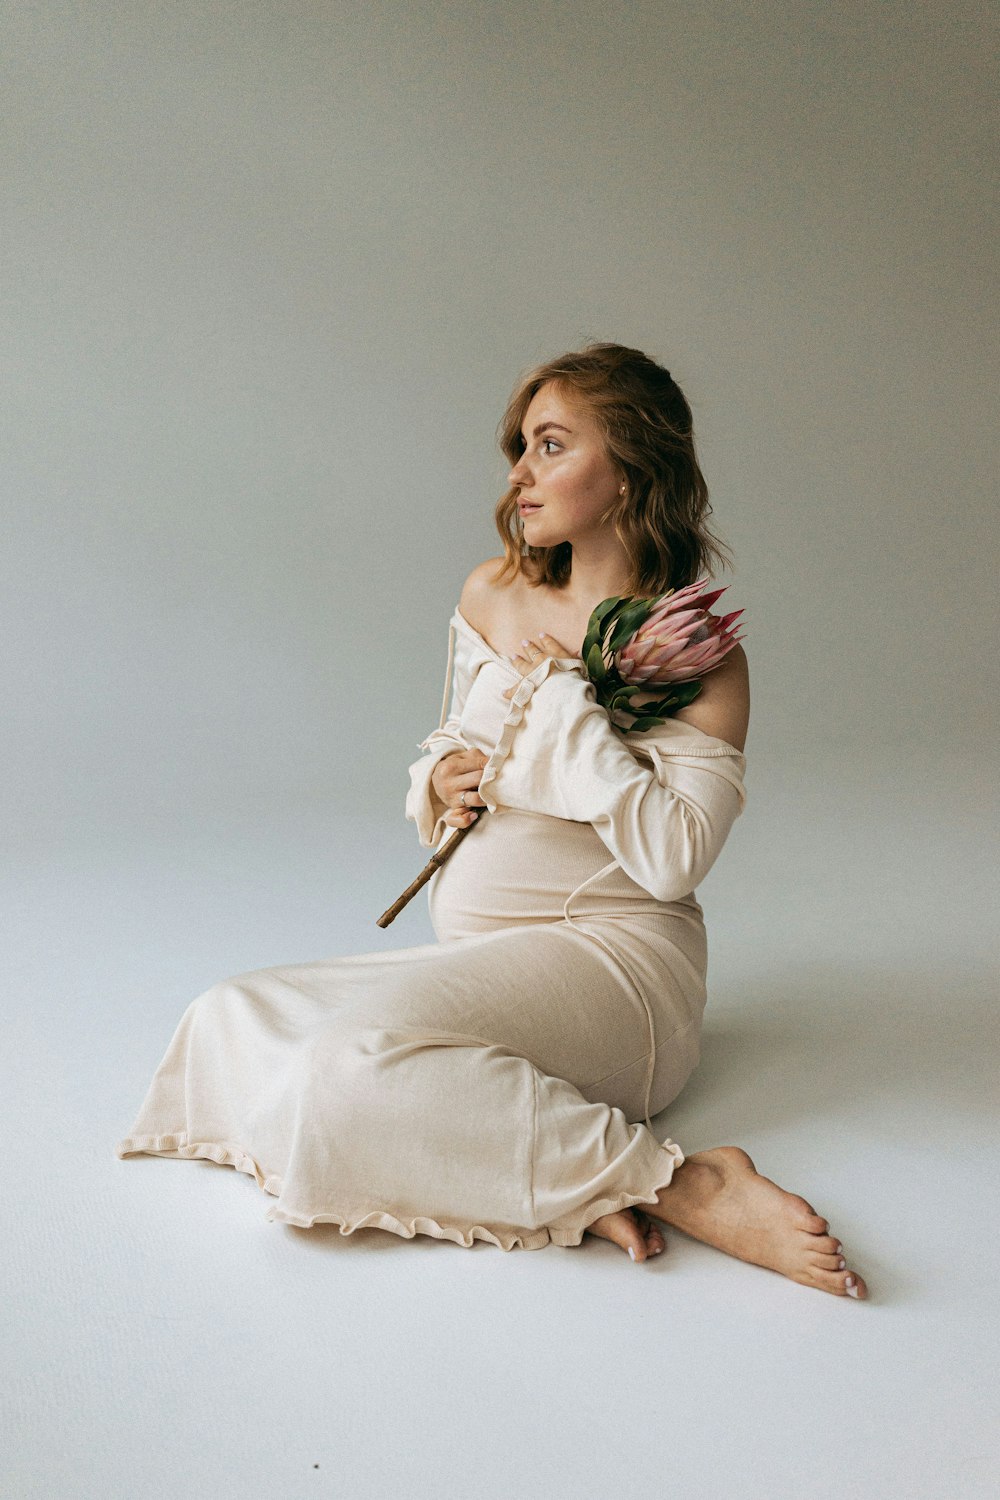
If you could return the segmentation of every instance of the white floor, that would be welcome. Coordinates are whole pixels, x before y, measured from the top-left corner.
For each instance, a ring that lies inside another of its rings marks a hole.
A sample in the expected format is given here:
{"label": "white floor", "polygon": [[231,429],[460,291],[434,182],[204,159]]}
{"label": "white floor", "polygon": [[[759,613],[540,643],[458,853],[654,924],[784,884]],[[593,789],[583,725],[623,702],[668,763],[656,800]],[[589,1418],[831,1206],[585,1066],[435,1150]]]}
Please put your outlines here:
{"label": "white floor", "polygon": [[382,829],[334,819],[276,821],[265,830],[199,842],[194,829],[126,853],[107,842],[57,850],[20,869],[5,903],[13,917],[6,1004],[6,1272],[3,1500],[297,1500],[301,1497],[557,1497],[651,1493],[694,1500],[972,1499],[1000,1492],[996,1384],[997,1316],[996,985],[983,830],[952,807],[930,814],[855,788],[847,818],[836,800],[811,808],[804,790],[779,840],[748,823],[700,891],[711,935],[710,995],[702,1063],[677,1103],[653,1122],[688,1150],[741,1143],[764,1173],[807,1197],[827,1218],[872,1290],[866,1304],[822,1295],[668,1231],[668,1252],[643,1266],[589,1236],[580,1248],[520,1252],[324,1227],[305,1231],[264,1221],[268,1200],[250,1178],[214,1164],[114,1156],[186,1003],[216,979],[248,968],[431,940],[422,901],[383,933],[374,921],[424,861],[410,827],[391,815]]}

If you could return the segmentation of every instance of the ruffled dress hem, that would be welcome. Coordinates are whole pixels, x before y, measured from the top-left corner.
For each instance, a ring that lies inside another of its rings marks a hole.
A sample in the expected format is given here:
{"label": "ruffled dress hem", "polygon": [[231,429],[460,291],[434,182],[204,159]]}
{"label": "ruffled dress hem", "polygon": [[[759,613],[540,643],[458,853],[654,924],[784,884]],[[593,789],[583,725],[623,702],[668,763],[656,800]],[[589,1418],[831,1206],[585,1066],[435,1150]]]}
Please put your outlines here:
{"label": "ruffled dress hem", "polygon": [[[632,1206],[656,1203],[658,1190],[670,1183],[675,1169],[685,1161],[684,1153],[674,1142],[666,1141],[661,1145],[652,1138],[651,1184],[645,1192],[626,1192],[594,1201],[550,1226],[531,1229],[521,1227],[472,1225],[465,1227],[421,1215],[405,1221],[381,1209],[352,1219],[333,1212],[301,1213],[276,1204],[267,1209],[267,1222],[283,1222],[302,1229],[325,1223],[337,1224],[343,1237],[360,1229],[377,1228],[410,1240],[418,1234],[454,1242],[469,1249],[476,1240],[488,1241],[505,1251],[540,1249],[551,1243],[571,1247],[579,1245],[588,1226],[600,1217]],[[129,1136],[118,1143],[115,1154],[120,1158],[140,1154],[189,1159],[203,1159],[226,1165],[253,1177],[262,1191],[279,1198],[283,1190],[280,1176],[265,1173],[253,1157],[232,1143],[190,1141],[184,1131],[172,1134]],[[573,1225],[565,1221],[571,1217],[581,1220]]]}

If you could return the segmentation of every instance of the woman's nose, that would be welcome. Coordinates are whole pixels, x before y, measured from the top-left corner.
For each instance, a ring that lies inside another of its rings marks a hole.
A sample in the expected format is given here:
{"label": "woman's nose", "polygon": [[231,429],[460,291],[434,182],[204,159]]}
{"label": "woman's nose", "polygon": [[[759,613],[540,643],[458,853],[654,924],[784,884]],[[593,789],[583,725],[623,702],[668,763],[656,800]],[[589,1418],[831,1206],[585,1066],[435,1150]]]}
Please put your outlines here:
{"label": "woman's nose", "polygon": [[511,486],[524,483],[528,472],[522,456],[510,471],[508,478],[508,484]]}

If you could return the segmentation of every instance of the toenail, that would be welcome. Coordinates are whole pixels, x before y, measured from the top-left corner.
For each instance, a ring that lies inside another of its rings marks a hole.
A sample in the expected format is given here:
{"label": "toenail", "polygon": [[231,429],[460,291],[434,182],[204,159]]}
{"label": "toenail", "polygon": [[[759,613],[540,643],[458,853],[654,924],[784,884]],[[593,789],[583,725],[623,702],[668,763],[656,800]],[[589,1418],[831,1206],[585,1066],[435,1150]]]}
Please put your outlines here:
{"label": "toenail", "polygon": [[855,1284],[853,1276],[849,1275],[845,1278],[845,1284],[847,1288],[852,1288]]}
{"label": "toenail", "polygon": [[653,1248],[650,1253],[656,1255],[662,1253],[664,1247],[661,1245]]}
{"label": "toenail", "polygon": [[842,1270],[846,1267],[846,1263],[845,1259],[841,1258],[839,1262],[838,1268]]}
{"label": "toenail", "polygon": [[634,1247],[629,1246],[628,1249],[628,1253],[631,1258],[636,1262],[636,1253]]}
{"label": "toenail", "polygon": [[847,1295],[855,1298],[859,1298],[859,1290],[857,1286],[852,1285],[847,1287]]}

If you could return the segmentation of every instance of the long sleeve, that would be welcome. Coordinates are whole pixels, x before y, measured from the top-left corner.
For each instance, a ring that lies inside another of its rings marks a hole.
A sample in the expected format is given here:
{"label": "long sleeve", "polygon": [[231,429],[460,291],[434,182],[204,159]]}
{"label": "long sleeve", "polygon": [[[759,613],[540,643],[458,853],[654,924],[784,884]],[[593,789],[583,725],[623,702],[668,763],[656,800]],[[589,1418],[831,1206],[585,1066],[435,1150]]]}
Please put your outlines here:
{"label": "long sleeve", "polygon": [[[410,785],[405,804],[405,817],[416,824],[419,842],[424,847],[436,847],[450,827],[443,820],[447,809],[435,793],[431,781],[435,767],[444,756],[452,751],[473,749],[463,736],[460,727],[461,715],[469,685],[466,674],[456,659],[454,626],[450,626],[448,660],[440,724],[418,745],[425,753],[409,767]],[[452,692],[447,720],[444,715],[450,685]]]}
{"label": "long sleeve", "polygon": [[[591,823],[623,870],[656,899],[669,903],[691,893],[708,874],[745,802],[745,756],[728,743],[674,719],[627,742],[596,699],[596,691],[577,659],[546,659],[519,683],[500,741],[484,772],[480,792],[490,812],[505,807]],[[647,756],[651,765],[642,765],[639,755]]]}

